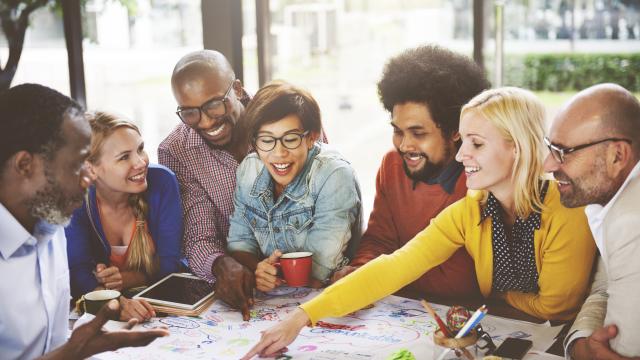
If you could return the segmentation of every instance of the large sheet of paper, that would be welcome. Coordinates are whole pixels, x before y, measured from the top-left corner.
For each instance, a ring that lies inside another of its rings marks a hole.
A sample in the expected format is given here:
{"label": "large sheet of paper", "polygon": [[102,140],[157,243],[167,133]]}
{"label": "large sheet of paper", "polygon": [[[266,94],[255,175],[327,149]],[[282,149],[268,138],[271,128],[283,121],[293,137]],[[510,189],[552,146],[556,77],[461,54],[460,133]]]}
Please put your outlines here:
{"label": "large sheet of paper", "polygon": [[[244,322],[238,312],[217,301],[199,317],[174,317],[156,318],[149,322],[138,326],[148,328],[163,325],[168,327],[171,335],[157,340],[144,348],[130,348],[99,354],[97,358],[105,360],[127,359],[152,360],[175,359],[237,359],[246,353],[260,337],[260,332],[274,325],[302,303],[316,296],[320,292],[304,288],[293,288],[281,287],[268,294],[258,294],[249,322]],[[351,360],[384,359],[400,349],[409,349],[417,359],[433,359],[438,353],[431,337],[437,326],[418,301],[394,296],[390,296],[376,303],[372,308],[361,310],[343,318],[326,319],[314,328],[305,328],[286,354],[294,359],[312,359],[321,360],[344,359]],[[482,320],[483,329],[490,333],[497,345],[507,337],[517,337],[532,340],[535,346],[525,359],[559,358],[542,352],[551,345],[560,328],[542,324],[534,324],[490,316]],[[434,309],[444,318],[448,307],[434,304]],[[452,351],[447,359],[456,357]]]}

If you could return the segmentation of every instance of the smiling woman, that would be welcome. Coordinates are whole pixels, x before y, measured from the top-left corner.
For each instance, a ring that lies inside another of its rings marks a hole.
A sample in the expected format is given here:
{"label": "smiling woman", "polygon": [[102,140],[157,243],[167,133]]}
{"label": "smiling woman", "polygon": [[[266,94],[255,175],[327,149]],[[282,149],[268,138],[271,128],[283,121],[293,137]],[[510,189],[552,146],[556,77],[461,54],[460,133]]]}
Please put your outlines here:
{"label": "smiling woman", "polygon": [[[99,112],[90,115],[92,137],[90,153],[87,163],[89,173],[94,183],[84,200],[83,206],[75,211],[71,223],[66,229],[72,296],[77,297],[95,289],[110,289],[121,290],[148,284],[159,277],[179,270],[180,243],[182,235],[182,216],[178,186],[175,175],[168,169],[159,165],[150,165],[139,130],[131,122],[109,114]],[[145,302],[123,300],[123,313],[127,316],[142,319],[149,317],[153,311]]]}
{"label": "smiling woman", "polygon": [[311,95],[301,89],[283,82],[274,82],[265,86],[257,93],[245,112],[244,119],[255,152],[247,156],[237,170],[237,185],[234,199],[235,211],[230,221],[228,248],[236,259],[255,272],[257,288],[264,291],[271,290],[284,282],[277,275],[275,264],[283,252],[313,252],[312,277],[311,285],[318,287],[327,281],[333,272],[339,269],[347,263],[348,248],[353,249],[361,235],[362,214],[360,189],[353,170],[350,165],[339,153],[316,141],[320,138],[322,130],[319,107]]}
{"label": "smiling woman", "polygon": [[261,340],[243,359],[250,359],[254,354],[269,355],[292,342],[306,324],[316,325],[323,318],[346,315],[391,294],[446,260],[462,246],[474,260],[478,285],[483,296],[504,299],[510,306],[544,320],[565,320],[575,316],[587,289],[595,248],[583,209],[568,209],[561,205],[557,185],[542,179],[544,108],[532,93],[519,88],[499,88],[485,91],[472,99],[462,109],[459,130],[462,142],[455,159],[464,164],[469,191],[467,196],[443,210],[424,230],[392,254],[378,257],[329,287],[317,297],[302,305],[286,319],[263,333]]}

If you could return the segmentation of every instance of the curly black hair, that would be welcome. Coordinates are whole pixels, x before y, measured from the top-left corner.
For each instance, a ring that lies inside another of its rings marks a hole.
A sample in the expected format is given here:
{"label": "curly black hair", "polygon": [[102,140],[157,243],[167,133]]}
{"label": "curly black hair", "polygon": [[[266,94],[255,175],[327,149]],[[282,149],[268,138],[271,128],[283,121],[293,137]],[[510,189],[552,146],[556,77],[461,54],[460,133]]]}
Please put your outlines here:
{"label": "curly black hair", "polygon": [[43,154],[48,157],[65,144],[61,135],[63,119],[68,112],[82,112],[82,107],[72,99],[50,88],[36,84],[22,84],[4,91],[0,95],[0,168],[4,168],[6,161],[14,154],[22,150],[34,153]]}
{"label": "curly black hair", "polygon": [[378,95],[386,110],[392,112],[394,105],[409,102],[423,103],[427,106],[435,123],[442,131],[444,136],[449,136],[458,131],[460,112],[463,105],[476,95],[491,86],[482,68],[475,64],[472,59],[438,46],[428,45],[406,50],[388,61],[385,65],[381,79],[378,83]]}

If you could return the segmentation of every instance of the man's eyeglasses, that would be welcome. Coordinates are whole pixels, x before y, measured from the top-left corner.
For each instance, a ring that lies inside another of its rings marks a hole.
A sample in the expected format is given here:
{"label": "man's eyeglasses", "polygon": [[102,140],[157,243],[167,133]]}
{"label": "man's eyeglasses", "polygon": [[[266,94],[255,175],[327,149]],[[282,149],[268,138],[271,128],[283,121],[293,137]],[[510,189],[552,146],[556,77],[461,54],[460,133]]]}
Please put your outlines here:
{"label": "man's eyeglasses", "polygon": [[490,355],[496,350],[496,346],[491,337],[488,333],[484,331],[480,323],[476,328],[478,336],[478,340],[476,344],[477,348],[484,351],[485,355]]}
{"label": "man's eyeglasses", "polygon": [[215,97],[205,102],[199,107],[178,107],[176,113],[181,120],[187,125],[192,127],[197,125],[200,121],[202,112],[211,119],[218,120],[227,114],[227,108],[226,104],[230,92],[233,87],[235,80],[233,80],[222,98],[218,97]]}
{"label": "man's eyeglasses", "polygon": [[552,144],[548,137],[544,137],[544,141],[554,159],[560,163],[564,163],[565,157],[568,154],[585,148],[605,142],[610,141],[623,141],[632,144],[631,140],[623,138],[608,138],[593,142],[572,147],[568,148],[564,148],[554,144]]}
{"label": "man's eyeglasses", "polygon": [[277,141],[280,141],[283,147],[290,150],[294,150],[300,146],[304,137],[310,132],[306,131],[302,133],[289,133],[279,137],[268,136],[266,135],[259,136],[254,139],[254,143],[257,149],[266,152],[271,151],[275,148]]}

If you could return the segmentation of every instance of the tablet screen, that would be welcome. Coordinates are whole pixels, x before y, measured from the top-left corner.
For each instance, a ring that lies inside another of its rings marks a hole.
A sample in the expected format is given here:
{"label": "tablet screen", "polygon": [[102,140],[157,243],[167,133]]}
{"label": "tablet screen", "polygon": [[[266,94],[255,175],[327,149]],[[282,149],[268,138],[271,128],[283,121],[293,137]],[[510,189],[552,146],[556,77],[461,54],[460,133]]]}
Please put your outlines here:
{"label": "tablet screen", "polygon": [[138,294],[135,298],[144,298],[151,302],[162,302],[188,305],[190,307],[194,307],[200,302],[211,294],[212,286],[206,281],[195,277],[176,274],[171,274],[156,284]]}

